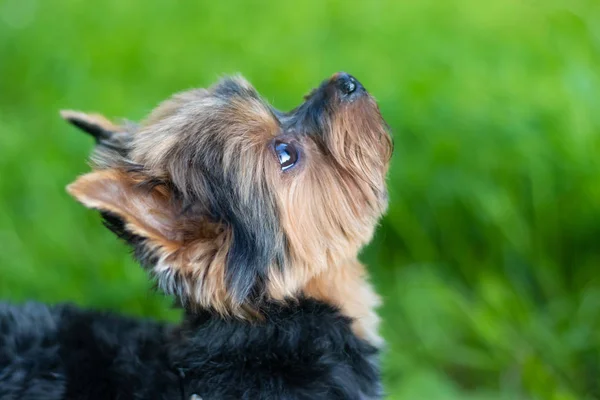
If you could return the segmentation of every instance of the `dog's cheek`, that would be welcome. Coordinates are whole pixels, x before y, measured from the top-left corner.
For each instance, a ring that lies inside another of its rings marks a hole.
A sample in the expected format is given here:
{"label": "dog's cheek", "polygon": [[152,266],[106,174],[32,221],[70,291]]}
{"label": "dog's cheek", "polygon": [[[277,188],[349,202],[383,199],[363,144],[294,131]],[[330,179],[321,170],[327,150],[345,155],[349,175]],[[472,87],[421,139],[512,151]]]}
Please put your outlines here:
{"label": "dog's cheek", "polygon": [[232,239],[226,262],[226,279],[227,289],[234,302],[240,304],[249,301],[254,297],[263,292],[262,288],[266,282],[268,269],[274,260],[276,244],[275,235],[257,221],[251,227],[245,222],[236,219],[231,221]]}

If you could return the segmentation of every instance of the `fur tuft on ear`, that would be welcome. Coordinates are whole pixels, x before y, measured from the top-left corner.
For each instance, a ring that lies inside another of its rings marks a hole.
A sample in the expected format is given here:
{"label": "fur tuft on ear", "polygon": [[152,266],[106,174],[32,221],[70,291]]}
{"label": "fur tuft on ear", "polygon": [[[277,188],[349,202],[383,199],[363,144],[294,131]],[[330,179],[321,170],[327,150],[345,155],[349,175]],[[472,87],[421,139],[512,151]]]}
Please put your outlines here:
{"label": "fur tuft on ear", "polygon": [[123,125],[117,125],[112,122],[100,114],[89,114],[77,111],[67,110],[62,110],[60,113],[63,119],[95,138],[96,146],[92,156],[92,161],[99,167],[104,168],[112,166],[121,162],[128,154],[132,134],[137,128],[136,124],[125,121]]}
{"label": "fur tuft on ear", "polygon": [[61,110],[60,113],[61,117],[73,125],[94,137],[97,142],[106,141],[111,139],[113,134],[119,131],[119,127],[100,114],[87,114],[82,112],[70,110]]}

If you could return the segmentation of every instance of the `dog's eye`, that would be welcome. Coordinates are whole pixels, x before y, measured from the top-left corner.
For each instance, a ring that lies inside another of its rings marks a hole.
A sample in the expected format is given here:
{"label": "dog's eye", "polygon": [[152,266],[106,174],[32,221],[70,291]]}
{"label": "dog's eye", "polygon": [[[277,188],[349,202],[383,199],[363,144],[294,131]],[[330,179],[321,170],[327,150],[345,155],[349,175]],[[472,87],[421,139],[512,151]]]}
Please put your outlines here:
{"label": "dog's eye", "polygon": [[275,142],[275,151],[279,160],[282,171],[285,171],[293,167],[297,162],[299,158],[299,155],[298,151],[294,145],[290,143],[279,142]]}

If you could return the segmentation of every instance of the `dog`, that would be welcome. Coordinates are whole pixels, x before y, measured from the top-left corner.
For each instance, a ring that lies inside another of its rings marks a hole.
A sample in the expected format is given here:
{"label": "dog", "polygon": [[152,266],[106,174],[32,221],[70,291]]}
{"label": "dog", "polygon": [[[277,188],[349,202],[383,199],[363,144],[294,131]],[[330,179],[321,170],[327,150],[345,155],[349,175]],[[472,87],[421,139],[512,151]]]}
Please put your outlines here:
{"label": "dog", "polygon": [[20,305],[0,304],[0,399],[28,399],[379,399],[382,395],[378,356],[383,343],[378,333],[377,297],[358,258],[359,250],[369,242],[387,205],[386,177],[393,146],[389,130],[373,97],[358,80],[346,73],[336,73],[311,92],[297,108],[285,113],[270,106],[242,76],[225,77],[209,88],[181,92],[162,103],[141,123],[124,122],[117,124],[100,115],[63,110],[62,117],[95,138],[91,172],[81,176],[66,189],[80,204],[100,212],[105,225],[132,248],[135,259],[149,272],[162,292],[175,297],[185,312],[182,323],[174,325],[82,309],[66,304],[50,306],[33,302]]}

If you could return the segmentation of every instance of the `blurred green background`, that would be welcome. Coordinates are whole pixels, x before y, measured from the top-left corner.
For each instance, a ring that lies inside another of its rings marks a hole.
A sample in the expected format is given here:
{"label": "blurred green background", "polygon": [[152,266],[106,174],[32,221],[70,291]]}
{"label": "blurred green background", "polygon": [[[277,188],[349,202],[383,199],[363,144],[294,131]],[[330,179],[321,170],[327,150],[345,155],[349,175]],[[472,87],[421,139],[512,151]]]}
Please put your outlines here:
{"label": "blurred green background", "polygon": [[388,344],[383,361],[385,384],[390,399],[600,399],[600,1],[507,0],[492,2],[469,0],[248,2],[240,1],[0,0],[0,298],[15,300],[70,301],[83,305],[160,318],[177,319],[168,300],[152,292],[144,273],[131,261],[127,249],[101,226],[99,216],[70,200],[63,188],[87,168],[86,160],[93,142],[61,121],[56,113],[61,107],[97,111],[112,117],[139,119],[173,91],[210,84],[223,74],[241,72],[277,107],[286,110],[298,104],[303,94],[335,71],[344,70],[356,75],[380,101],[382,111],[394,131],[396,150],[390,177],[391,206],[375,240],[362,256],[373,272],[373,281],[384,299],[382,330]]}

